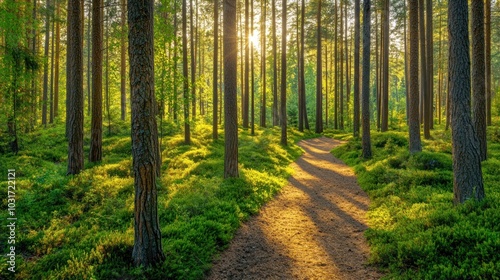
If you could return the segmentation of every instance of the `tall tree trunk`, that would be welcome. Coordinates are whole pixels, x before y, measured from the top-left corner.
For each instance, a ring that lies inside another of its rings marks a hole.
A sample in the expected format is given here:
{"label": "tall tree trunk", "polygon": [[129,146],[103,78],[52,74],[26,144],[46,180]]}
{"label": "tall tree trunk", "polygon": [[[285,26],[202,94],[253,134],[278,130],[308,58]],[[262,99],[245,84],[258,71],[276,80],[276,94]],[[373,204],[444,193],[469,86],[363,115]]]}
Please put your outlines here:
{"label": "tall tree trunk", "polygon": [[492,108],[491,99],[491,41],[491,0],[486,0],[485,7],[485,70],[486,90],[485,88],[486,94],[486,118],[487,126],[491,126],[492,122],[491,117],[491,106]]}
{"label": "tall tree trunk", "polygon": [[384,0],[384,10],[383,14],[384,18],[383,27],[384,28],[383,35],[383,51],[382,78],[381,104],[381,124],[380,128],[382,132],[388,131],[388,117],[389,111],[388,107],[389,101],[388,102],[389,96],[389,47],[390,49],[389,40],[390,35],[389,24],[389,0]]}
{"label": "tall tree trunk", "polygon": [[121,121],[125,120],[126,114],[126,40],[126,0],[121,0],[121,26],[120,47],[121,45],[120,54],[120,75],[121,105]]}
{"label": "tall tree trunk", "polygon": [[316,84],[316,116],[315,133],[319,133],[323,132],[322,99],[322,58],[321,60],[322,53],[321,42],[322,44],[321,33],[321,12],[322,0],[318,0],[317,21],[317,61]]}
{"label": "tall tree trunk", "polygon": [[421,62],[420,69],[420,80],[421,102],[420,106],[421,110],[420,114],[421,122],[424,126],[424,139],[430,139],[430,130],[428,118],[428,112],[429,94],[427,68],[427,64],[426,33],[425,25],[424,4],[424,0],[419,0],[419,24],[420,46],[420,58]]}
{"label": "tall tree trunk", "polygon": [[360,88],[360,74],[359,70],[360,58],[360,51],[359,53],[360,45],[360,0],[355,0],[355,13],[354,18],[355,16],[354,37],[354,80],[354,105],[353,103],[354,110],[353,131],[353,135],[355,138],[359,137],[360,121]]}
{"label": "tall tree trunk", "polygon": [[266,87],[267,83],[266,78],[266,36],[265,31],[266,33],[266,19],[267,1],[263,0],[261,8],[262,12],[261,35],[262,39],[261,48],[261,64],[262,86],[262,95],[261,100],[262,98],[261,112],[260,127],[266,127]]}
{"label": "tall tree trunk", "polygon": [[52,16],[52,21],[53,21],[52,25],[51,38],[51,48],[50,69],[50,92],[48,101],[49,105],[49,123],[52,124],[54,120],[54,108],[53,104],[54,86],[54,66],[55,44],[55,29],[54,16]]}
{"label": "tall tree trunk", "polygon": [[134,245],[132,253],[133,262],[137,266],[153,266],[165,260],[161,242],[161,235],[158,216],[157,195],[157,179],[160,175],[158,134],[156,121],[157,109],[154,90],[154,56],[153,29],[154,19],[153,12],[154,0],[138,1],[128,0],[129,47],[130,75],[132,126],[132,147],[135,193],[135,205],[134,209],[135,217]]}
{"label": "tall tree trunk", "polygon": [[45,37],[44,58],[46,59],[46,63],[44,63],[43,89],[42,106],[42,124],[46,128],[47,122],[47,117],[48,95],[48,77],[49,55],[50,31],[50,22],[51,4],[50,0],[47,0],[46,6],[45,29]]}
{"label": "tall tree trunk", "polygon": [[[345,41],[344,39],[345,47],[345,68],[346,74],[345,72],[346,80],[346,104],[345,108],[346,110],[346,116],[349,116],[350,91],[351,90],[350,85],[350,70],[349,59],[350,57],[348,45],[349,45],[348,34],[348,16],[347,12],[348,8],[348,2],[346,2],[344,6],[344,19],[345,17],[344,24],[345,24],[344,35]],[[347,118],[348,126],[349,124],[349,118]]]}
{"label": "tall tree trunk", "polygon": [[[255,87],[254,80],[255,76],[254,69],[254,48],[253,44],[254,43],[249,40],[248,39],[248,44],[250,44],[251,75],[251,102],[250,106],[251,112],[250,120],[251,128],[251,135],[255,135],[255,105],[254,100],[255,96]],[[250,33],[253,39],[254,25],[254,12],[253,1],[252,0],[250,9],[251,11],[251,20],[250,25],[251,31]]]}
{"label": "tall tree trunk", "polygon": [[192,115],[192,119],[195,120],[196,118],[196,75],[195,77],[196,69],[196,57],[195,53],[196,51],[196,47],[194,39],[195,35],[194,26],[194,13],[193,2],[194,1],[190,0],[190,51],[191,57],[190,55],[191,69],[190,67],[191,73],[191,82],[190,86],[191,86]]}
{"label": "tall tree trunk", "polygon": [[454,180],[453,179],[454,201],[457,204],[462,203],[469,199],[474,199],[481,200],[485,197],[483,179],[481,171],[481,162],[479,146],[477,135],[474,131],[473,123],[471,118],[470,97],[470,74],[468,16],[468,7],[467,0],[455,0],[448,3],[449,50],[449,68],[451,115],[452,137],[452,149]]}
{"label": "tall tree trunk", "polygon": [[287,122],[286,101],[286,70],[287,65],[286,56],[286,38],[287,30],[286,26],[287,22],[287,0],[282,0],[282,31],[281,62],[281,105],[281,115],[280,113],[281,121],[281,145],[287,145]]}
{"label": "tall tree trunk", "polygon": [[225,134],[224,178],[234,177],[238,177],[238,138],[237,115],[237,91],[236,87],[237,79],[237,42],[236,13],[236,0],[224,0],[223,13],[223,49],[224,71],[224,108],[225,120],[224,124],[225,128],[224,132]]}
{"label": "tall tree trunk", "polygon": [[67,35],[68,33],[66,68],[66,75],[67,85],[66,90],[68,97],[68,116],[66,124],[68,135],[68,167],[67,174],[77,174],[83,169],[84,165],[83,136],[83,108],[84,104],[83,99],[83,61],[82,57],[83,39],[82,33],[83,25],[81,19],[83,12],[82,6],[80,0],[68,1],[68,6],[67,10],[68,18],[68,26]]}
{"label": "tall tree trunk", "polygon": [[218,139],[218,114],[217,110],[218,106],[218,91],[217,85],[218,87],[218,54],[219,50],[218,45],[219,38],[218,40],[219,28],[218,24],[219,22],[219,1],[215,0],[214,1],[214,41],[213,76],[213,124],[212,122],[213,128],[213,140]]}
{"label": "tall tree trunk", "polygon": [[363,56],[362,89],[362,158],[371,158],[372,154],[371,148],[370,129],[369,95],[370,73],[370,29],[371,5],[370,0],[364,0],[363,3]]}
{"label": "tall tree trunk", "polygon": [[245,35],[243,41],[245,54],[244,52],[245,59],[244,64],[244,89],[242,97],[243,98],[242,102],[243,106],[242,113],[242,118],[243,128],[248,128],[249,118],[248,112],[249,104],[249,64],[249,46],[250,42],[249,37],[249,0],[245,0],[245,25],[244,23]]}
{"label": "tall tree trunk", "polygon": [[438,26],[439,32],[439,43],[438,64],[438,98],[437,107],[438,123],[441,124],[442,114],[442,84],[443,80],[442,61],[443,60],[442,53],[442,32],[441,19],[441,15],[440,13],[438,23],[439,21],[439,28]]}
{"label": "tall tree trunk", "polygon": [[103,33],[103,27],[102,8],[103,4],[102,0],[93,0],[92,3],[92,100],[91,133],[90,147],[89,162],[97,162],[102,160],[102,65]]}
{"label": "tall tree trunk", "polygon": [[343,1],[340,1],[340,5],[339,9],[340,13],[340,18],[339,35],[338,42],[335,44],[339,44],[340,52],[340,67],[339,72],[340,88],[339,103],[340,109],[339,128],[340,130],[344,130],[344,121],[343,117],[344,113],[344,74],[343,72],[344,68],[343,63],[344,59],[343,36],[343,20],[344,22],[343,15]]}
{"label": "tall tree trunk", "polygon": [[302,111],[301,109],[302,114],[301,119],[302,117],[305,129],[309,130],[309,124],[307,114],[306,100],[305,87],[305,34],[305,0],[302,0],[301,5],[301,36],[300,66],[300,86],[301,100]]}
{"label": "tall tree trunk", "polygon": [[[87,20],[88,24],[87,29],[87,89],[87,115],[90,116],[91,112],[91,13],[92,9],[90,7],[88,10],[88,16]],[[82,8],[82,23],[84,26],[85,19],[83,18],[84,8]],[[82,1],[83,4],[86,1]],[[82,33],[84,32],[82,27]]]}
{"label": "tall tree trunk", "polygon": [[486,107],[485,84],[485,55],[484,20],[484,0],[472,0],[471,5],[471,19],[472,41],[472,63],[471,67],[472,83],[472,118],[474,126],[479,142],[479,150],[480,158],[483,162],[487,157],[486,126]]}
{"label": "tall tree trunk", "polygon": [[106,112],[108,123],[108,135],[111,135],[111,117],[110,108],[111,104],[110,100],[109,83],[109,72],[110,74],[109,68],[110,70],[109,61],[109,28],[110,28],[108,23],[109,19],[109,12],[106,12],[106,17],[104,21],[106,22],[105,38],[105,46],[104,48],[106,52],[105,53],[106,56],[105,61],[105,88],[106,108]]}
{"label": "tall tree trunk", "polygon": [[[338,7],[337,0],[335,0],[334,5],[335,5],[334,28],[334,59],[331,59],[334,64],[333,74],[334,78],[333,82],[334,84],[334,129],[338,129],[339,128],[338,123],[339,94],[338,85],[338,43],[337,45],[338,39]],[[328,100],[325,101],[328,102]]]}
{"label": "tall tree trunk", "polygon": [[273,126],[277,126],[279,123],[278,102],[277,85],[277,53],[276,30],[276,7],[275,0],[272,0],[272,44],[273,66],[273,105],[272,114],[273,122]]}
{"label": "tall tree trunk", "polygon": [[177,74],[178,68],[178,39],[177,34],[178,32],[177,14],[177,5],[178,1],[174,0],[173,5],[174,3],[174,28],[173,51],[174,51],[173,58],[174,61],[173,70],[173,119],[177,124],[178,116],[178,91],[177,84],[178,72]]}
{"label": "tall tree trunk", "polygon": [[411,154],[416,153],[422,150],[420,134],[419,109],[419,83],[418,79],[419,67],[418,59],[419,47],[419,42],[418,38],[419,34],[419,14],[418,16],[419,5],[418,0],[409,0],[409,31],[410,35],[409,44],[409,82],[408,80],[409,87],[408,106],[409,112],[408,114],[409,118],[408,122],[409,130],[409,149]]}
{"label": "tall tree trunk", "polygon": [[56,26],[55,30],[56,30],[55,46],[55,50],[54,79],[54,99],[53,103],[54,109],[54,117],[58,117],[59,111],[59,74],[60,52],[60,18],[59,20],[60,14],[60,4],[57,0],[56,5]]}
{"label": "tall tree trunk", "polygon": [[[427,86],[426,111],[425,109],[426,114],[425,121],[427,124],[428,130],[433,129],[433,99],[434,101],[433,92],[434,88],[433,81],[434,76],[433,71],[434,66],[433,55],[434,51],[433,48],[433,13],[432,0],[426,0],[426,56],[427,54],[426,60]],[[429,139],[430,137],[430,131],[429,133]],[[424,127],[425,130],[425,124]]]}
{"label": "tall tree trunk", "polygon": [[184,133],[185,143],[189,145],[191,143],[190,136],[189,104],[189,93],[188,72],[187,49],[187,0],[183,0],[182,5],[182,33],[183,31],[182,40],[183,56],[182,60],[183,68],[183,91],[184,113]]}

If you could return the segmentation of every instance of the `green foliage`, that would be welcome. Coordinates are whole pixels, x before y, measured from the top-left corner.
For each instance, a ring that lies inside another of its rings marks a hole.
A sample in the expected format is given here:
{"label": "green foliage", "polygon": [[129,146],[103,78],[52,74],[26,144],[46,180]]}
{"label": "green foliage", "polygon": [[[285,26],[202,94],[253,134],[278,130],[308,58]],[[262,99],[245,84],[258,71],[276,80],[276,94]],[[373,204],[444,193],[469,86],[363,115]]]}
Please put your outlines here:
{"label": "green foliage", "polygon": [[489,143],[489,159],[483,163],[483,173],[485,180],[487,198],[483,202],[471,201],[459,206],[453,206],[452,179],[452,165],[449,142],[446,144],[446,135],[439,140],[425,141],[424,151],[411,156],[407,150],[406,135],[401,133],[374,133],[373,142],[375,147],[373,160],[363,161],[360,157],[359,150],[360,144],[359,140],[352,140],[344,145],[333,150],[334,154],[353,166],[357,174],[360,185],[370,195],[372,202],[368,215],[369,227],[366,236],[371,247],[371,262],[388,271],[387,279],[500,279],[500,200],[500,160],[500,145]]}
{"label": "green foliage", "polygon": [[[158,210],[163,239],[163,246],[167,259],[161,266],[154,268],[134,268],[131,262],[134,231],[133,225],[134,193],[130,139],[129,132],[119,130],[103,139],[103,162],[96,164],[87,164],[86,169],[76,176],[66,176],[66,143],[63,126],[57,126],[27,135],[24,141],[25,148],[18,155],[6,154],[0,156],[0,167],[4,170],[15,167],[18,188],[16,194],[16,213],[19,223],[16,245],[18,271],[16,275],[20,279],[202,279],[211,266],[212,260],[227,245],[242,221],[257,213],[259,208],[276,194],[285,183],[291,171],[287,166],[303,152],[295,143],[283,148],[279,143],[280,129],[256,130],[256,136],[251,136],[248,131],[240,130],[239,148],[240,178],[223,180],[224,140],[211,140],[211,126],[198,124],[193,131],[192,146],[184,145],[182,135],[167,136],[162,139],[162,176],[159,182]],[[310,137],[314,134],[289,131],[293,142]],[[6,262],[2,261],[0,267],[0,279],[9,277]],[[1,182],[0,195],[6,197],[6,182]],[[0,240],[1,248],[7,248],[6,240]],[[0,219],[6,219],[6,211],[0,213]],[[6,200],[2,200],[0,207],[6,208]]]}

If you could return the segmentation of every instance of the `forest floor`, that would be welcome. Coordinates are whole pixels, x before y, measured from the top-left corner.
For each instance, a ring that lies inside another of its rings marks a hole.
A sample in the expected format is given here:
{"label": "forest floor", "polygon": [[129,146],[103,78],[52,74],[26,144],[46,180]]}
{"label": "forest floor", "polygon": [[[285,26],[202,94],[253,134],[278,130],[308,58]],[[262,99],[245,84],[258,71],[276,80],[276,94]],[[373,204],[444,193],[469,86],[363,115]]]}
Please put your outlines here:
{"label": "forest floor", "polygon": [[325,137],[299,141],[299,145],[306,152],[291,166],[295,171],[288,183],[276,197],[261,209],[258,214],[242,225],[231,242],[228,249],[221,254],[214,264],[207,279],[378,279],[383,275],[373,267],[367,264],[369,249],[363,234],[368,227],[366,223],[366,213],[368,209],[369,199],[359,186],[353,171],[340,160],[334,157],[329,151],[343,142]]}

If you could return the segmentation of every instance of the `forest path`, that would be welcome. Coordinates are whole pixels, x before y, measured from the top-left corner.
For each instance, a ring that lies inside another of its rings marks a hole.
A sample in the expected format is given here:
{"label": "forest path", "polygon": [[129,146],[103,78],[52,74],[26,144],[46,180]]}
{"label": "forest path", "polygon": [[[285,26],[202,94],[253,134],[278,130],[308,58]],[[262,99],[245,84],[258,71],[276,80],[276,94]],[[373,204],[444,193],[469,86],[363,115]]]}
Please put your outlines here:
{"label": "forest path", "polygon": [[329,152],[332,148],[343,143],[341,141],[324,137],[299,141],[299,145],[306,151],[292,166],[295,171],[289,182],[276,197],[262,208],[258,215],[254,216],[239,229],[229,247],[214,264],[207,279],[355,279],[379,279],[382,275],[374,268],[367,265],[369,249],[363,234],[367,228],[365,216],[368,209],[369,199],[358,185],[353,170]]}

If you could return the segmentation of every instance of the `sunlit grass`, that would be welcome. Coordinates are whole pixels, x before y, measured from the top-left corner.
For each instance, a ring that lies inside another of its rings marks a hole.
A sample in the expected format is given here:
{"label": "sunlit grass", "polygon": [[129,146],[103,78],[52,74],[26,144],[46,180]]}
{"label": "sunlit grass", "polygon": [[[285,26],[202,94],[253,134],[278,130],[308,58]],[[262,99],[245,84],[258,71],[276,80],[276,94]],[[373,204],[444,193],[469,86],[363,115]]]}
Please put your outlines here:
{"label": "sunlit grass", "polygon": [[[253,214],[279,191],[292,171],[289,166],[303,151],[294,143],[300,139],[314,137],[312,133],[289,130],[289,146],[284,147],[279,144],[280,130],[276,128],[256,129],[255,136],[250,135],[250,130],[239,130],[239,164],[240,178],[223,180],[224,143],[222,130],[218,141],[212,141],[211,126],[198,124],[193,127],[191,145],[185,145],[182,132],[173,133],[173,125],[165,124],[165,136],[161,139],[162,175],[158,183],[158,210],[163,239],[163,246],[167,259],[161,266],[153,269],[134,268],[130,262],[133,243],[134,182],[133,178],[130,133],[121,129],[119,123],[114,125],[111,136],[105,135],[103,141],[103,159],[101,163],[85,163],[85,169],[77,176],[66,176],[67,145],[63,126],[52,126],[43,131],[38,131],[24,141],[22,152],[18,155],[1,155],[0,165],[1,169],[16,168],[17,182],[16,212],[19,222],[16,244],[18,279],[201,279],[208,270],[215,255],[226,246],[241,222]],[[0,278],[8,277],[5,261],[0,262]],[[0,195],[6,196],[6,182],[1,182]],[[4,240],[0,239],[0,247],[7,248]],[[0,219],[5,219],[6,212],[0,212]],[[2,199],[1,206],[6,209],[6,202]],[[87,135],[84,142],[87,147],[89,139]]]}
{"label": "sunlit grass", "polygon": [[451,136],[449,131],[434,130],[432,134],[433,140],[423,140],[423,152],[413,155],[409,155],[406,139],[408,132],[372,133],[373,155],[371,160],[361,160],[360,155],[360,140],[352,140],[343,146],[334,149],[333,153],[355,168],[361,187],[367,192],[372,200],[368,214],[370,228],[366,233],[371,249],[371,262],[388,272],[387,279],[496,279],[500,276],[500,198],[500,141],[496,137],[494,128],[489,128],[489,159],[483,163],[483,176],[485,181],[486,199],[481,202],[471,201],[459,206],[453,206],[453,194],[451,150]]}

